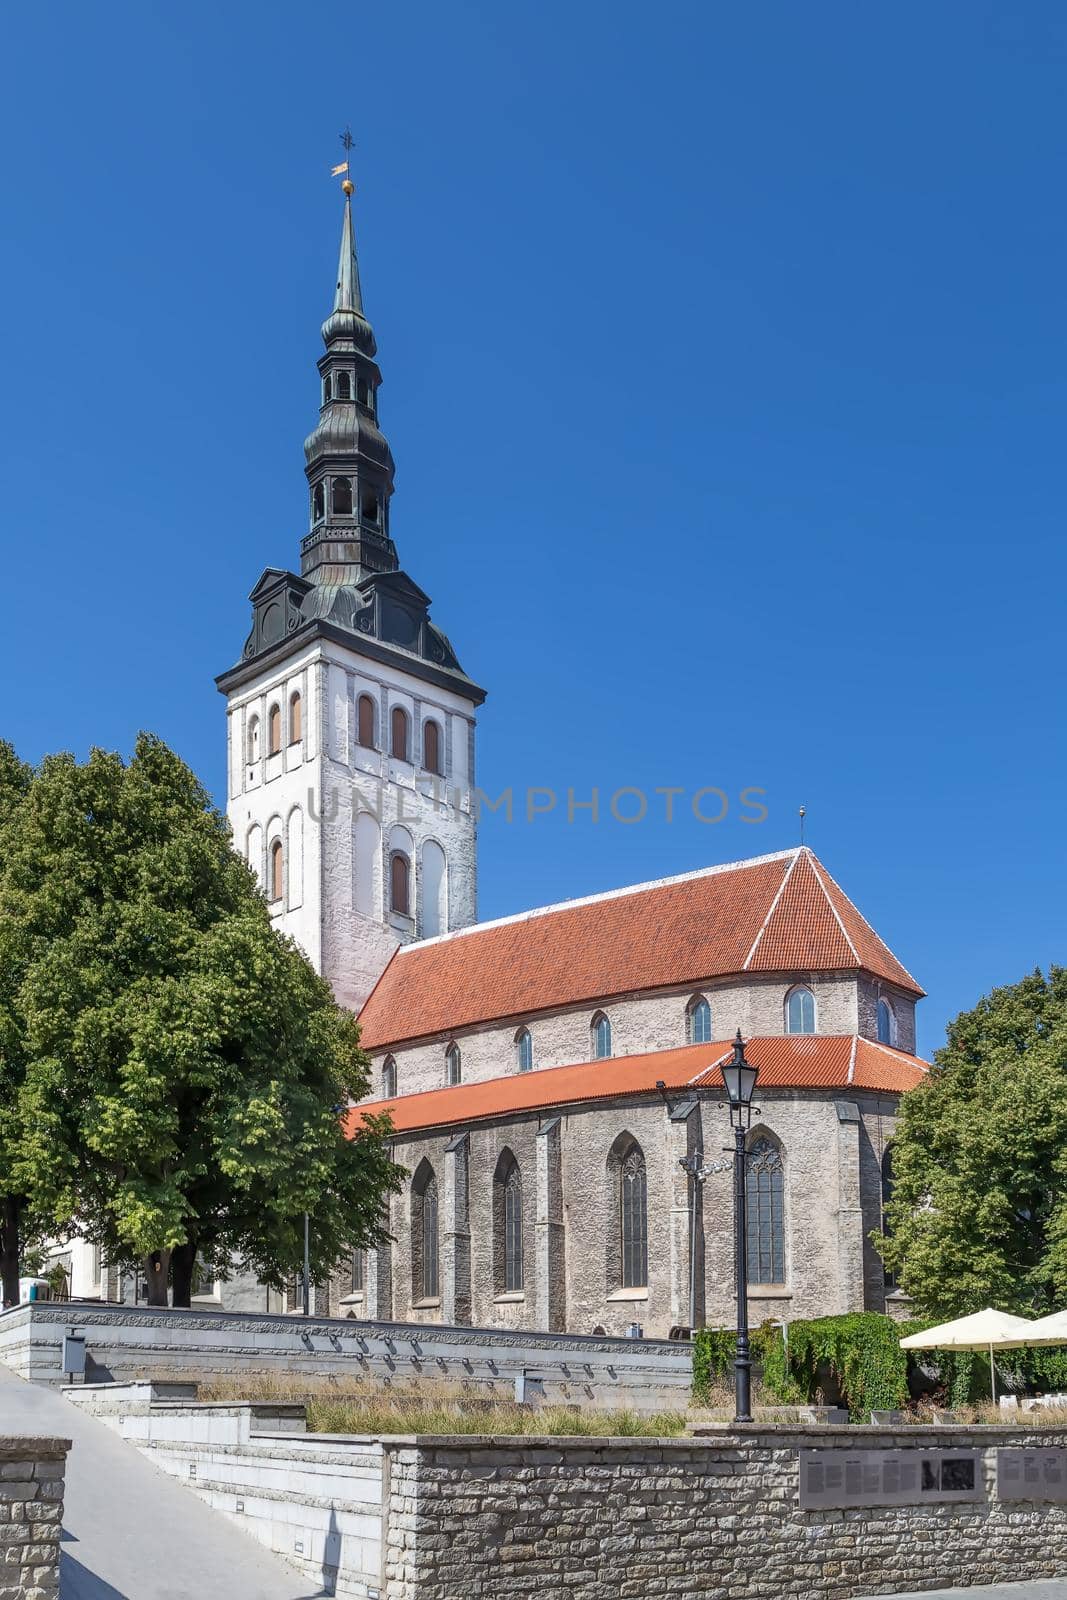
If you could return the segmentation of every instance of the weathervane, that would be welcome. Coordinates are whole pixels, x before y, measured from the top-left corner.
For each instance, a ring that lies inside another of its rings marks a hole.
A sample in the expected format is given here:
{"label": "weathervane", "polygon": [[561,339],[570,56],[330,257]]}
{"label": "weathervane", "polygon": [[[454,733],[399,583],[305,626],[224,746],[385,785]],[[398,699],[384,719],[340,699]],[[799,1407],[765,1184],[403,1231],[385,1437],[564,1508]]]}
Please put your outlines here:
{"label": "weathervane", "polygon": [[804,825],[806,813],[806,807],[802,804],[798,810],[798,815],[800,822],[800,845],[804,846]]}
{"label": "weathervane", "polygon": [[350,170],[351,152],[355,142],[348,125],[339,137],[346,153],[346,159],[341,163],[331,167],[331,176],[344,176],[341,187],[344,193],[350,197],[354,191],[354,185],[351,179]]}

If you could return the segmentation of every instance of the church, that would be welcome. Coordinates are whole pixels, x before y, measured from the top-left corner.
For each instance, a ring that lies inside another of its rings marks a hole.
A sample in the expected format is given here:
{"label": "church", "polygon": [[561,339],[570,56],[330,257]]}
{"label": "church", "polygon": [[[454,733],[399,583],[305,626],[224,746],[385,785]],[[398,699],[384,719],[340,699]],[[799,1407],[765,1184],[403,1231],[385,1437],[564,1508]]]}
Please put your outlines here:
{"label": "church", "polygon": [[[719,1066],[739,1028],[759,1077],[748,1161],[750,1316],[754,1323],[885,1307],[888,1287],[870,1236],[879,1229],[897,1102],[928,1070],[915,1055],[914,1008],[923,991],[811,851],[802,846],[478,924],[476,726],[485,691],[468,677],[419,584],[402,568],[391,526],[394,462],[380,425],[377,345],[362,302],[349,184],[347,180],[333,308],[322,327],[319,419],[304,444],[308,517],[298,572],[268,567],[251,592],[252,624],[238,662],[216,680],[228,707],[228,810],[235,844],[258,876],[278,929],[294,937],[343,1003],[358,1011],[374,1077],[368,1109],[389,1111],[406,1186],[390,1200],[389,1246],[351,1258],[314,1295],[318,1314],[661,1337],[692,1322],[726,1325],[733,1319],[732,1194]],[[255,1304],[238,1280],[206,1295],[224,1304]]]}

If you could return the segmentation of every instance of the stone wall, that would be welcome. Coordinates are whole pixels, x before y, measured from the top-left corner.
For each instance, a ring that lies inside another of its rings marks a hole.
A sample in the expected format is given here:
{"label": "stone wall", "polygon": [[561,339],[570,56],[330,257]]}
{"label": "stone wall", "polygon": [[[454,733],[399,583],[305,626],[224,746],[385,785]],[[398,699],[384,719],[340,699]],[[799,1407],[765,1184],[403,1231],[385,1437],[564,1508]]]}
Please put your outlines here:
{"label": "stone wall", "polygon": [[666,1341],[595,1338],[450,1327],[423,1328],[407,1324],[174,1310],[37,1302],[0,1313],[0,1359],[28,1380],[60,1385],[62,1336],[73,1326],[86,1338],[87,1380],[200,1379],[215,1375],[278,1373],[285,1377],[334,1377],[372,1392],[395,1385],[439,1386],[443,1392],[512,1398],[518,1375],[539,1374],[547,1397],[555,1402],[648,1410],[684,1407],[691,1383],[691,1347]]}
{"label": "stone wall", "polygon": [[[623,1335],[633,1321],[659,1339],[689,1321],[690,1217],[687,1181],[679,1161],[699,1146],[717,1167],[730,1136],[726,1117],[712,1098],[705,1098],[681,1121],[672,1120],[657,1094],[540,1111],[395,1139],[394,1157],[410,1174],[403,1190],[391,1198],[388,1225],[394,1242],[368,1255],[362,1294],[349,1296],[350,1279],[336,1283],[329,1309],[398,1317],[420,1323],[465,1322],[504,1329],[545,1328]],[[884,1308],[884,1274],[869,1235],[881,1226],[881,1161],[895,1123],[895,1098],[852,1089],[839,1092],[762,1089],[752,1139],[769,1131],[782,1147],[785,1191],[785,1280],[780,1284],[752,1284],[748,1313],[753,1324]],[[713,1326],[728,1326],[734,1317],[732,1174],[728,1159],[703,1185],[697,1224],[697,1317]],[[622,1289],[614,1256],[620,1216],[611,1153],[629,1136],[641,1144],[647,1175],[648,1283],[640,1289]],[[494,1179],[505,1151],[515,1157],[522,1179],[524,1281],[520,1291],[505,1291],[494,1223]],[[419,1203],[414,1177],[424,1161],[433,1169],[439,1197],[440,1294],[424,1299],[412,1251],[413,1223]]]}
{"label": "stone wall", "polygon": [[[468,1028],[451,1035],[392,1047],[400,1095],[439,1088],[445,1086],[445,1048],[453,1040],[461,1046],[463,1082],[484,1081],[518,1071],[515,1036],[520,1023],[528,1027],[533,1040],[534,1071],[592,1059],[591,1024],[594,1014],[602,1009],[611,1020],[613,1056],[629,1056],[686,1045],[686,1005],[694,995],[703,994],[711,1005],[713,1038],[731,1039],[739,1026],[744,1037],[785,1034],[785,997],[797,982],[806,982],[815,996],[817,1032],[824,1035],[859,1033],[874,1040],[877,1036],[875,1009],[879,993],[887,994],[899,1019],[901,1047],[914,1050],[914,1000],[888,987],[846,975],[799,972],[778,977],[754,974],[643,994],[591,999],[577,1007]],[[381,1068],[389,1051],[375,1045],[372,1095],[382,1094]]]}
{"label": "stone wall", "polygon": [[[993,1484],[993,1447],[1020,1443],[1065,1445],[1062,1430],[1005,1430],[763,1429],[756,1427],[701,1440],[467,1439],[397,1441],[390,1452],[384,1600],[450,1600],[473,1593],[487,1600],[604,1600],[726,1600],[838,1600],[936,1587],[1048,1577],[1067,1573],[1067,1506],[996,1500]],[[798,1507],[798,1456],[801,1449],[945,1447],[982,1448],[986,1496],[979,1504],[916,1504],[802,1512]]]}
{"label": "stone wall", "polygon": [[65,1463],[71,1440],[52,1437],[12,1437],[0,1435],[0,1600],[56,1600],[59,1583],[59,1544],[62,1518]]}
{"label": "stone wall", "polygon": [[[354,1437],[299,1434],[293,1407],[144,1403],[144,1396],[116,1391],[112,1404],[119,1431],[161,1467],[333,1593],[373,1600],[523,1600],[842,1600],[944,1586],[1016,1581],[1067,1574],[1067,1504],[1053,1502],[1065,1479],[1047,1500],[998,1499],[995,1455],[1067,1447],[1067,1430],[1060,1428],[867,1428],[831,1425],[722,1428],[684,1439],[552,1437]],[[897,1451],[915,1465],[920,1451],[977,1452],[976,1493],[962,1500],[931,1499],[915,1469],[913,1499],[896,1504],[800,1509],[800,1454],[811,1449],[840,1467],[860,1450]],[[1014,1495],[1050,1481],[1041,1462],[1015,1474]],[[107,1412],[107,1394],[71,1391],[76,1402]]]}

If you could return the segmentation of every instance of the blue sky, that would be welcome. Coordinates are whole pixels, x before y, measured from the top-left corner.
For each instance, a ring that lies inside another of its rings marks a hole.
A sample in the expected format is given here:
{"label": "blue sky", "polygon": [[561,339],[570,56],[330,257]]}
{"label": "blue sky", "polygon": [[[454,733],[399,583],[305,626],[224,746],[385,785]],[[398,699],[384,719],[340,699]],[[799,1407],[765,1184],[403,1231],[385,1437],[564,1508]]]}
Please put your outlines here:
{"label": "blue sky", "polygon": [[[27,756],[96,744],[128,750],[139,726],[159,731],[223,798],[224,714],[212,677],[235,661],[248,627],[246,596],[265,564],[296,566],[306,513],[301,444],[316,415],[318,326],[329,305],[341,209],[327,172],[346,121],[357,135],[357,220],[364,291],[383,366],[382,418],[398,463],[392,532],[470,674],[490,689],[479,736],[482,786],[649,792],[645,822],[487,819],[480,848],[482,916],[792,845],[803,802],[809,842],[926,988],[919,1047],[936,1049],[946,1020],[990,988],[1064,956],[1063,551],[1067,229],[1062,201],[1067,14],[1058,3],[736,4],[528,3],[228,4],[21,7],[6,18],[0,129],[8,159],[0,278],[5,734]],[[724,822],[698,823],[688,797],[714,784],[732,799]],[[745,824],[737,798],[746,785],[766,789],[767,821]],[[668,826],[656,786],[686,791]]]}

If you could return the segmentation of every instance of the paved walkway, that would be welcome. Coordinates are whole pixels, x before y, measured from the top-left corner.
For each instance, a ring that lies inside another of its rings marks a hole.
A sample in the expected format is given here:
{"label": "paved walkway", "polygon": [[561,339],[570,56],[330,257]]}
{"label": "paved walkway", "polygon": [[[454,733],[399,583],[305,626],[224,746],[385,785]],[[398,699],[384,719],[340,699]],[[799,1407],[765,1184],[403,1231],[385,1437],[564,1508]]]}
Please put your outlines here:
{"label": "paved walkway", "polygon": [[0,1433],[48,1434],[74,1440],[67,1464],[61,1566],[60,1600],[249,1600],[308,1600],[328,1592],[315,1586],[165,1474],[100,1421],[83,1413],[53,1390],[26,1383],[0,1364]]}

